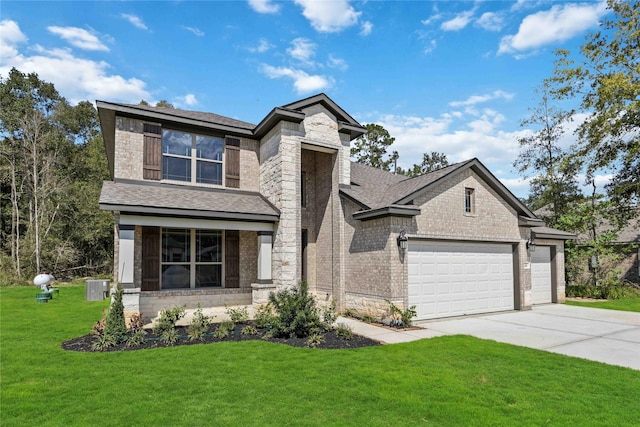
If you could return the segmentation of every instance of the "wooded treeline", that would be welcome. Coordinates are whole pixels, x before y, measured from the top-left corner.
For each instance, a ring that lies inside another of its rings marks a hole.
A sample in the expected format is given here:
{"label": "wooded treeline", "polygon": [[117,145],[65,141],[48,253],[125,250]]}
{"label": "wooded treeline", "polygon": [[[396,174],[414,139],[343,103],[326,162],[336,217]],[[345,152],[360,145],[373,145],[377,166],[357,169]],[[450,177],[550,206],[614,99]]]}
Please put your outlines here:
{"label": "wooded treeline", "polygon": [[58,278],[102,274],[110,272],[113,247],[113,214],[99,210],[98,201],[102,181],[109,178],[104,147],[98,124],[97,113],[92,103],[85,100],[73,106],[58,93],[52,83],[43,82],[35,73],[27,74],[12,68],[8,76],[0,76],[0,274],[4,280],[20,279],[29,280],[38,272],[49,271]]}

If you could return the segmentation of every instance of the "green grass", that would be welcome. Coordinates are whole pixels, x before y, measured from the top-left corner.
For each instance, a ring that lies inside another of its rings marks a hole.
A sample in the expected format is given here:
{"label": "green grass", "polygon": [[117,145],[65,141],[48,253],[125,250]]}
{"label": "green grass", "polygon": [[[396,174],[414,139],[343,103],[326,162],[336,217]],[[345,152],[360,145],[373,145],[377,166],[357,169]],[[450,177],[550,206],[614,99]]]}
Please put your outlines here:
{"label": "green grass", "polygon": [[441,426],[638,425],[640,410],[634,399],[640,395],[640,375],[637,371],[464,336],[451,336],[402,344],[341,351],[295,348],[261,341],[213,344],[113,353],[79,353],[62,351],[60,342],[87,333],[93,322],[99,319],[105,302],[84,302],[84,287],[63,287],[58,298],[46,304],[35,303],[36,287],[0,287],[0,382],[1,426],[147,426],[212,425],[245,426],[322,425],[392,426],[431,425]]}
{"label": "green grass", "polygon": [[583,306],[587,307],[608,309],[615,310],[625,311],[640,312],[640,297],[636,298],[628,298],[616,300],[602,301],[586,302],[588,301],[566,301],[567,305]]}

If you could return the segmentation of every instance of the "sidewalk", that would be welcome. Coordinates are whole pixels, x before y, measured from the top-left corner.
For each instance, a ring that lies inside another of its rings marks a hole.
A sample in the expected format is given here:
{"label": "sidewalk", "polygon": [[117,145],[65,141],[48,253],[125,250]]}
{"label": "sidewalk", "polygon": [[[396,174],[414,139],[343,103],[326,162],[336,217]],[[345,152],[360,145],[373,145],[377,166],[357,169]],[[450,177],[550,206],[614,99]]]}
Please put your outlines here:
{"label": "sidewalk", "polygon": [[398,329],[398,330],[377,326],[353,319],[339,316],[335,324],[342,323],[350,327],[354,333],[375,340],[379,341],[385,344],[391,344],[415,341],[420,339],[437,337],[449,334],[433,330],[420,328],[421,329],[404,330]]}

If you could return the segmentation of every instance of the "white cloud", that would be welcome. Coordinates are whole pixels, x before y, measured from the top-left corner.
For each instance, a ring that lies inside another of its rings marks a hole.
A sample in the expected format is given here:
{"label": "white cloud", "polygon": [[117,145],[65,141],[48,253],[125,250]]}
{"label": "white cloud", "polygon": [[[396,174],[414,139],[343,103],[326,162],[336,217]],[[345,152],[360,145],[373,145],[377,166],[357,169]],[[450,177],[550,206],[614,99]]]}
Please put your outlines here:
{"label": "white cloud", "polygon": [[249,51],[253,53],[262,53],[266,52],[275,46],[271,44],[266,40],[267,39],[261,38],[256,46],[248,48]]}
{"label": "white cloud", "polygon": [[148,27],[146,26],[141,18],[137,16],[129,14],[123,14],[125,13],[121,14],[121,18],[125,19],[126,20],[139,29],[148,30]]}
{"label": "white cloud", "polygon": [[14,21],[2,21],[0,28],[0,38],[2,57],[2,63],[0,67],[0,75],[7,76],[11,68],[15,67],[24,73],[36,72],[41,80],[53,83],[58,91],[72,103],[76,103],[83,100],[105,99],[126,102],[137,102],[143,99],[152,100],[151,94],[146,88],[146,83],[136,78],[127,78],[109,73],[109,64],[103,61],[94,61],[74,56],[70,49],[46,49],[38,45],[31,47],[34,54],[28,57],[18,50],[19,44],[28,40]]}
{"label": "white cloud", "polygon": [[598,24],[599,19],[606,13],[606,2],[601,1],[597,3],[572,3],[552,6],[549,10],[542,11],[529,15],[523,19],[516,34],[503,37],[497,54],[510,53],[516,53],[539,48],[543,46],[567,40]]}
{"label": "white cloud", "polygon": [[297,38],[291,41],[292,47],[287,49],[287,53],[293,58],[309,66],[313,66],[313,62],[312,59],[315,55],[315,50],[317,45],[313,43],[309,40],[301,37],[302,38]]}
{"label": "white cloud", "polygon": [[437,45],[437,43],[435,39],[432,39],[424,49],[424,53],[427,54],[428,54],[432,52],[436,49]]}
{"label": "white cloud", "polygon": [[266,64],[262,64],[261,71],[268,77],[272,79],[285,77],[293,80],[296,91],[299,94],[322,90],[331,87],[333,83],[331,79],[318,75],[310,75],[301,70],[284,67],[274,67]]}
{"label": "white cloud", "polygon": [[252,9],[256,12],[264,14],[273,14],[277,13],[280,9],[280,5],[274,3],[270,0],[249,0],[249,4]]}
{"label": "white cloud", "polygon": [[475,12],[475,8],[468,11],[462,12],[455,16],[454,18],[444,22],[441,25],[441,29],[445,31],[458,31],[466,27],[471,21]]}
{"label": "white cloud", "polygon": [[182,26],[182,28],[190,32],[199,37],[201,37],[205,35],[205,33],[199,29],[195,27],[186,26]]}
{"label": "white cloud", "polygon": [[318,1],[316,0],[295,0],[295,3],[303,8],[303,16],[308,19],[315,30],[321,32],[339,32],[349,27],[357,24],[361,12],[356,12],[347,0]]}
{"label": "white cloud", "polygon": [[20,44],[26,42],[28,40],[25,34],[20,29],[17,23],[11,20],[2,20],[0,23],[0,58],[2,58],[3,62],[8,58],[12,57],[18,54],[16,47]]}
{"label": "white cloud", "polygon": [[109,48],[100,41],[97,36],[84,29],[76,27],[66,27],[50,26],[46,29],[51,33],[59,36],[73,46],[84,50],[103,51],[109,51]]}
{"label": "white cloud", "polygon": [[502,16],[497,13],[491,12],[484,13],[477,19],[475,24],[481,28],[490,31],[499,31],[504,27],[504,22]]}
{"label": "white cloud", "polygon": [[426,26],[428,26],[437,21],[441,20],[443,17],[444,16],[440,13],[437,13],[433,15],[426,19],[421,21],[422,24]]}
{"label": "white cloud", "polygon": [[372,23],[368,21],[364,21],[361,25],[361,30],[359,34],[362,36],[367,36],[372,33],[373,25]]}
{"label": "white cloud", "polygon": [[189,107],[194,106],[199,104],[199,102],[196,97],[195,94],[190,93],[182,97],[179,97],[176,103],[178,107],[179,106],[182,105],[191,106]]}
{"label": "white cloud", "polygon": [[491,93],[483,95],[474,95],[470,97],[463,101],[453,101],[448,104],[453,107],[464,106],[472,106],[481,103],[487,102],[493,100],[499,99],[510,100],[514,97],[514,94],[510,93],[501,90],[497,90]]}
{"label": "white cloud", "polygon": [[331,68],[335,68],[344,71],[348,69],[348,65],[344,59],[334,57],[331,53],[328,59],[327,65]]}

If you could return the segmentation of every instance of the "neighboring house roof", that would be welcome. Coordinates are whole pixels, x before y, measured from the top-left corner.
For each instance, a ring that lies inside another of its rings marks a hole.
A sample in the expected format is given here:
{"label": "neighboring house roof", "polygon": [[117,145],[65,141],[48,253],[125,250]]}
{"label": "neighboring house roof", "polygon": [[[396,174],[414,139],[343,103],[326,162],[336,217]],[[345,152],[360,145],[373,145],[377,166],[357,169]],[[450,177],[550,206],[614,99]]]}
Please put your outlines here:
{"label": "neighboring house roof", "polygon": [[273,222],[278,220],[280,212],[259,193],[233,190],[226,190],[126,180],[119,180],[115,182],[104,180],[99,202],[101,209],[132,213],[149,214],[212,219],[231,219],[251,221],[262,221]]}
{"label": "neighboring house roof", "polygon": [[[619,232],[613,243],[620,244],[627,244],[640,243],[640,208],[632,208],[635,214],[625,225]],[[602,233],[611,231],[615,228],[611,224],[604,222],[597,225],[597,232]],[[550,206],[545,206],[533,212],[540,217],[550,216],[552,214]],[[584,243],[591,240],[590,234],[586,232],[573,235],[579,243]]]}
{"label": "neighboring house roof", "polygon": [[341,193],[361,206],[365,211],[370,210],[384,212],[382,208],[412,204],[413,200],[439,183],[451,178],[467,169],[471,169],[477,174],[512,207],[516,210],[518,214],[528,218],[536,218],[534,214],[507,189],[477,158],[454,164],[426,174],[411,178],[355,163],[351,164],[351,176],[352,186],[340,188]]}

